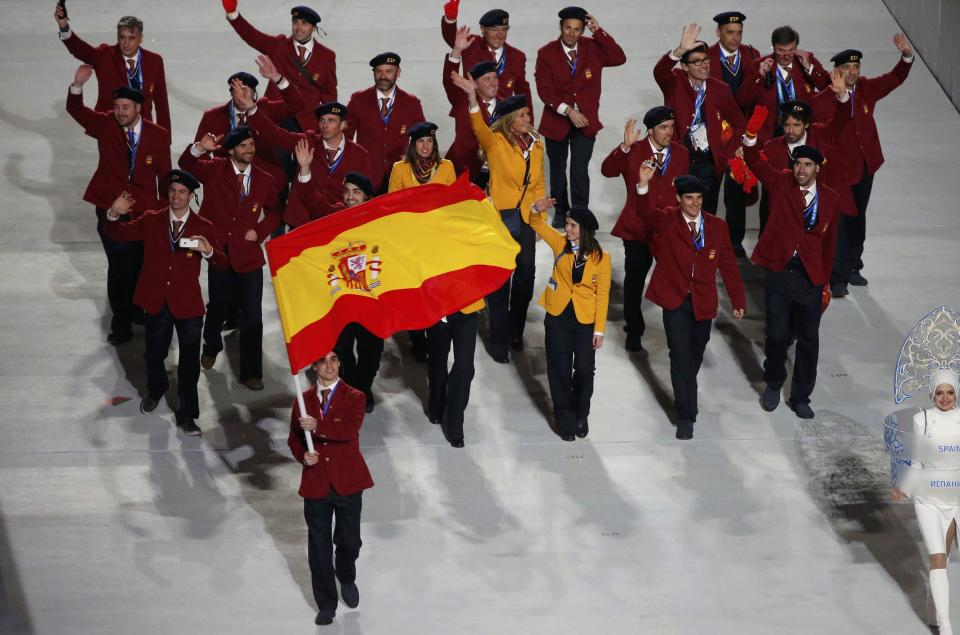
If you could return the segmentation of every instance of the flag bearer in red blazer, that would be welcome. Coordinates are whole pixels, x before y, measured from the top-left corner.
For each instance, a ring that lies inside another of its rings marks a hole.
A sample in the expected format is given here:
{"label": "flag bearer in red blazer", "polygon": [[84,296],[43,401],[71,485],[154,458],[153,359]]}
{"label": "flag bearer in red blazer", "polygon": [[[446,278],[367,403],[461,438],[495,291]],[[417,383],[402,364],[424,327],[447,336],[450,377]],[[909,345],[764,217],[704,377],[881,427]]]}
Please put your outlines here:
{"label": "flag bearer in red blazer", "polygon": [[830,59],[842,71],[845,83],[851,97],[849,108],[843,110],[846,123],[838,145],[844,150],[840,157],[848,176],[857,210],[856,216],[843,218],[845,223],[850,271],[850,285],[863,286],[868,283],[861,273],[866,227],[865,216],[872,188],[874,175],[884,162],[874,115],[877,102],[903,83],[911,70],[914,57],[912,48],[903,33],[897,33],[893,40],[902,57],[891,71],[883,75],[871,78],[860,77],[860,65],[863,55],[858,51],[849,48]]}
{"label": "flag bearer in red blazer", "polygon": [[134,198],[131,214],[136,215],[148,209],[156,209],[166,204],[166,184],[164,180],[170,169],[170,137],[165,129],[142,118],[143,94],[124,85],[113,91],[113,101],[109,112],[96,111],[84,106],[82,88],[94,72],[93,66],[83,65],[77,70],[67,98],[66,110],[84,129],[87,135],[97,140],[99,155],[97,168],[84,193],[84,200],[95,206],[98,220],[97,228],[107,259],[107,292],[112,314],[111,331],[107,340],[112,344],[125,343],[133,337],[131,325],[141,312],[133,304],[134,291],[142,262],[142,246],[135,243],[119,243],[110,239],[104,232],[106,210],[121,192],[128,191]]}
{"label": "flag bearer in red blazer", "polygon": [[269,173],[253,165],[255,142],[249,126],[239,126],[222,138],[222,147],[228,151],[229,158],[203,159],[203,155],[220,149],[220,138],[207,134],[202,140],[187,147],[179,159],[180,166],[194,173],[204,185],[204,199],[198,214],[214,223],[229,261],[229,267],[223,271],[208,270],[209,311],[204,328],[204,348],[200,364],[206,369],[211,369],[218,354],[223,348],[222,327],[232,300],[236,297],[240,312],[240,363],[239,382],[251,390],[262,390],[262,301],[264,257],[261,244],[280,223],[276,185]]}
{"label": "flag bearer in red blazer", "polygon": [[[710,56],[707,43],[697,40],[700,30],[699,25],[692,24],[685,27],[678,47],[661,57],[653,69],[654,77],[664,96],[665,104],[674,111],[678,139],[690,150],[690,173],[702,179],[710,187],[703,197],[703,209],[712,214],[716,214],[721,180],[728,168],[726,161],[734,156],[735,144],[730,140],[738,139],[742,133],[744,121],[742,112],[727,84],[723,81],[710,76]],[[673,68],[678,61],[681,69]]]}
{"label": "flag bearer in red blazer", "polygon": [[143,22],[133,16],[123,16],[117,24],[117,44],[112,46],[104,43],[94,48],[72,31],[63,6],[57,2],[55,16],[60,29],[59,37],[70,53],[79,60],[93,67],[98,79],[98,98],[94,109],[98,111],[109,111],[113,103],[112,93],[118,87],[125,86],[143,94],[142,114],[145,119],[155,122],[172,134],[163,60],[160,55],[142,48],[143,32]]}
{"label": "flag bearer in red blazer", "polygon": [[[179,345],[177,374],[179,408],[175,416],[177,425],[188,435],[199,435],[201,431],[194,421],[199,415],[197,387],[200,371],[199,356],[204,307],[199,281],[201,259],[208,260],[208,268],[226,269],[227,260],[219,245],[215,228],[210,221],[190,212],[190,199],[200,184],[188,171],[172,170],[167,177],[169,206],[146,212],[132,220],[125,220],[134,206],[133,197],[125,190],[106,211],[106,232],[115,242],[141,242],[144,250],[144,265],[137,284],[135,300],[145,311],[147,394],[141,401],[140,409],[145,415],[153,412],[169,386],[164,364],[175,328]],[[195,240],[196,244],[183,246],[180,239]]]}
{"label": "flag bearer in red blazer", "polygon": [[689,153],[684,146],[674,141],[675,125],[673,110],[664,106],[656,106],[645,114],[643,122],[648,134],[641,136],[633,119],[627,122],[622,143],[614,148],[601,165],[601,173],[607,177],[621,176],[626,186],[625,204],[611,233],[623,240],[625,257],[624,263],[623,306],[626,336],[625,348],[630,352],[643,351],[642,341],[645,327],[641,306],[646,277],[653,263],[651,248],[653,237],[651,229],[636,212],[636,185],[641,164],[650,159],[656,160],[657,168],[649,184],[653,207],[669,207],[675,203],[676,190],[673,184],[674,178],[688,173]]}
{"label": "flag bearer in red blazer", "polygon": [[[567,211],[573,206],[588,206],[590,189],[588,169],[597,133],[603,126],[599,119],[599,106],[603,68],[624,65],[626,57],[622,49],[585,9],[578,7],[566,7],[559,12],[560,37],[538,49],[535,74],[538,95],[545,105],[538,131],[545,139],[550,171],[550,195],[557,200],[553,222],[554,228],[563,228]],[[570,159],[570,184],[568,197],[567,166],[568,154]],[[588,27],[594,37],[583,37],[584,29]]]}
{"label": "flag bearer in red blazer", "polygon": [[[446,56],[443,68],[443,86],[451,107],[450,115],[455,120],[455,139],[444,157],[453,162],[457,175],[469,169],[471,182],[485,190],[489,181],[489,167],[470,124],[468,97],[453,82],[451,73],[460,73],[463,53],[470,41],[469,27],[461,27],[458,32],[451,52]],[[499,80],[496,63],[488,60],[479,62],[471,66],[465,66],[476,85],[477,100],[485,123],[489,125],[498,101]]]}
{"label": "flag bearer in red blazer", "polygon": [[[229,24],[248,45],[272,59],[281,75],[296,86],[302,98],[302,106],[297,112],[293,121],[288,121],[289,130],[304,131],[310,129],[314,124],[313,111],[317,104],[337,99],[336,57],[334,51],[318,42],[314,37],[321,18],[314,10],[304,6],[297,6],[291,9],[291,35],[269,35],[258,30],[245,20],[238,10],[236,0],[222,0]],[[271,100],[282,100],[279,86],[270,85],[264,95]]]}
{"label": "flag bearer in red blazer", "polygon": [[794,147],[792,171],[775,169],[763,156],[757,146],[757,135],[767,114],[762,106],[751,116],[743,141],[743,154],[747,164],[770,194],[770,215],[767,225],[752,254],[752,261],[766,270],[764,286],[766,321],[764,376],[766,387],[761,398],[761,407],[770,413],[779,405],[781,388],[786,378],[787,353],[792,337],[796,336],[796,349],[790,400],[786,404],[802,419],[814,417],[809,398],[815,386],[819,349],[819,326],[825,299],[829,300],[829,290],[825,290],[833,264],[841,196],[818,179],[824,155],[810,145]]}
{"label": "flag bearer in red blazer", "polygon": [[345,133],[348,139],[353,139],[370,153],[371,169],[370,177],[377,192],[385,192],[393,164],[402,158],[407,146],[406,130],[416,123],[426,120],[420,100],[415,96],[400,89],[396,84],[401,72],[400,66],[401,58],[396,53],[386,52],[378,55],[370,60],[375,84],[369,88],[353,93],[348,103]]}
{"label": "flag bearer in red blazer", "polygon": [[703,211],[703,196],[708,188],[706,183],[691,174],[676,178],[676,203],[668,207],[654,207],[651,186],[656,170],[656,162],[649,160],[640,166],[637,188],[637,211],[657,234],[657,260],[646,295],[649,300],[662,307],[664,328],[670,353],[670,371],[676,410],[676,439],[691,440],[698,412],[697,393],[697,378],[718,306],[718,297],[716,277],[719,270],[732,305],[734,318],[741,319],[745,312],[746,298],[726,224],[723,220]]}
{"label": "flag bearer in red blazer", "polygon": [[[304,501],[304,515],[308,530],[308,556],[314,596],[318,610],[315,621],[318,626],[333,623],[338,602],[336,581],[340,581],[340,596],[348,607],[355,608],[359,605],[359,592],[356,582],[356,562],[362,544],[360,530],[363,490],[373,487],[374,483],[359,448],[359,433],[364,417],[364,394],[339,378],[340,360],[335,352],[330,352],[311,365],[317,376],[317,384],[302,394],[306,412],[302,414],[296,399],[293,404],[288,444],[294,457],[303,467],[299,492]],[[312,435],[315,452],[307,452],[305,435]]]}
{"label": "flag bearer in red blazer", "polygon": [[[483,62],[493,62],[498,80],[497,99],[505,99],[514,95],[525,95],[527,107],[533,112],[530,86],[525,76],[526,58],[524,53],[506,42],[509,30],[509,13],[501,9],[494,9],[486,12],[479,19],[480,37],[471,36],[461,58],[465,70]],[[460,0],[449,0],[444,3],[444,16],[441,20],[441,35],[449,47],[456,47],[456,37],[463,27],[458,28],[457,23]]]}

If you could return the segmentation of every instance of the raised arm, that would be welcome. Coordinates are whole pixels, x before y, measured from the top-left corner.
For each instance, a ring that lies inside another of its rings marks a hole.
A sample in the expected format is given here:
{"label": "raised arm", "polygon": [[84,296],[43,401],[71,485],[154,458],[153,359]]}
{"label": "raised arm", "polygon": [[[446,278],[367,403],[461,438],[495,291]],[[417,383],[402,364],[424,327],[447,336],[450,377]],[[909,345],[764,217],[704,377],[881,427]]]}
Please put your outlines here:
{"label": "raised arm", "polygon": [[211,133],[206,133],[200,141],[188,145],[180,156],[178,164],[181,169],[191,172],[200,182],[205,183],[214,177],[217,163],[223,159],[217,159],[201,158],[222,148],[220,144],[224,135],[215,136]]}
{"label": "raised arm", "polygon": [[557,229],[552,227],[546,220],[546,213],[550,206],[553,199],[542,199],[535,202],[533,210],[521,210],[521,214],[524,219],[530,226],[543,240],[551,249],[555,255],[563,251],[566,245],[566,239],[565,235]]}
{"label": "raised arm", "polygon": [[262,53],[267,54],[271,53],[273,49],[283,37],[281,36],[271,36],[260,31],[254,27],[238,12],[236,0],[223,0],[223,5],[227,14],[226,16],[229,24],[245,43]]}
{"label": "raised arm", "polygon": [[602,162],[601,167],[601,173],[606,177],[610,178],[618,176],[624,176],[628,168],[629,163],[628,158],[628,154],[632,151],[632,147],[642,136],[638,128],[636,120],[630,118],[625,125],[623,142],[615,147]]}
{"label": "raised arm", "polygon": [[89,80],[93,73],[93,67],[88,65],[81,65],[75,73],[75,78],[69,89],[66,104],[66,110],[84,129],[91,136],[95,136],[106,120],[113,117],[106,113],[99,113],[84,105],[82,89],[84,84]]}
{"label": "raised arm", "polygon": [[441,19],[441,35],[448,46],[454,46],[454,42],[457,31],[457,24],[459,4],[460,0],[446,0],[443,5],[444,15]]}
{"label": "raised arm", "polygon": [[902,33],[897,33],[893,39],[895,45],[901,53],[901,58],[892,70],[883,75],[862,80],[866,82],[870,88],[871,94],[877,100],[882,99],[905,81],[913,65],[913,50],[907,39]]}
{"label": "raised arm", "polygon": [[590,30],[592,34],[593,40],[597,43],[601,53],[603,67],[613,67],[623,65],[626,61],[626,56],[623,50],[610,34],[601,28],[593,15],[588,14],[586,25]]}

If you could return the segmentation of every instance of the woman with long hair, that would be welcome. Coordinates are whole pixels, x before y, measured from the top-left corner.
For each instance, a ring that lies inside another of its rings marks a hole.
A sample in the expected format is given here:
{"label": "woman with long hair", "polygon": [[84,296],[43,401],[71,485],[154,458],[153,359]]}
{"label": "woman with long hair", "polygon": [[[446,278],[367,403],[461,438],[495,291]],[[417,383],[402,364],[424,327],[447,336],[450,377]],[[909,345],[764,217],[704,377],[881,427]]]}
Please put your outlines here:
{"label": "woman with long hair", "polygon": [[545,213],[550,204],[550,199],[542,199],[535,204],[531,213],[524,215],[530,226],[554,252],[554,266],[546,287],[539,301],[547,313],[544,319],[547,372],[557,432],[565,442],[586,437],[589,431],[588,422],[595,366],[595,353],[603,344],[611,281],[611,259],[609,253],[603,251],[596,238],[599,223],[590,209],[576,205],[569,210],[562,233],[547,222]]}
{"label": "woman with long hair", "polygon": [[536,201],[546,200],[543,169],[544,145],[533,129],[531,114],[524,95],[515,95],[497,102],[490,126],[484,121],[478,102],[475,81],[452,70],[450,77],[453,83],[467,94],[471,125],[489,165],[488,194],[520,249],[512,277],[498,290],[487,296],[490,332],[490,355],[499,363],[509,363],[509,347],[518,352],[523,349],[523,335],[528,307],[533,295],[535,268],[535,234],[522,219],[521,212],[528,212]]}

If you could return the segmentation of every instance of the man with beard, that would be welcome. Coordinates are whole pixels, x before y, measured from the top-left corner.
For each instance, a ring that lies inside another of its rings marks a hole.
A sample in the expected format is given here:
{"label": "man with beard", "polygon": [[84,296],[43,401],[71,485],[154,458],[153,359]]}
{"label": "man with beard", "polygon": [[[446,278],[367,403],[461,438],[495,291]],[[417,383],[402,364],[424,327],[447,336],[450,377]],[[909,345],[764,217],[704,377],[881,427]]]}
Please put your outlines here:
{"label": "man with beard", "polygon": [[633,119],[629,120],[625,126],[623,142],[614,148],[601,165],[601,173],[607,177],[622,176],[626,187],[626,201],[611,234],[623,240],[625,257],[624,264],[623,306],[626,335],[625,348],[631,352],[643,351],[642,338],[645,331],[645,323],[641,309],[645,280],[654,260],[651,248],[654,237],[652,229],[636,211],[636,186],[641,164],[653,158],[657,167],[648,185],[653,207],[669,207],[675,203],[676,191],[673,179],[688,172],[690,155],[684,146],[674,141],[675,123],[673,111],[665,106],[657,106],[646,112],[643,122],[648,134],[642,137]]}
{"label": "man with beard", "polygon": [[[250,390],[262,390],[262,301],[264,257],[261,244],[280,223],[276,184],[269,173],[253,165],[256,147],[252,132],[248,126],[239,126],[222,138],[207,133],[201,140],[187,147],[179,159],[180,167],[191,172],[204,184],[204,197],[199,214],[213,223],[222,242],[230,265],[223,273],[208,268],[209,309],[203,333],[204,343],[201,364],[204,369],[212,368],[218,354],[223,348],[222,327],[232,299],[236,297],[240,312],[240,363],[239,382]],[[230,157],[208,159],[200,158],[205,154],[219,150],[221,142]]]}
{"label": "man with beard", "polygon": [[112,315],[108,342],[117,345],[132,339],[132,323],[140,313],[133,305],[134,292],[142,263],[142,246],[138,243],[119,243],[109,238],[104,231],[106,211],[119,193],[126,191],[135,199],[129,213],[137,215],[148,209],[157,209],[166,204],[166,185],[163,181],[170,169],[170,138],[167,130],[141,117],[143,94],[124,85],[113,91],[112,112],[99,112],[83,106],[83,86],[95,72],[92,66],[80,65],[67,97],[66,110],[84,129],[86,134],[97,140],[99,155],[97,168],[84,194],[84,200],[95,206],[98,220],[97,228],[107,260],[107,293]]}
{"label": "man with beard", "polygon": [[370,177],[376,192],[385,191],[393,164],[402,158],[408,143],[406,132],[409,127],[426,119],[419,99],[395,86],[401,72],[400,66],[401,58],[396,53],[386,52],[373,57],[369,63],[372,70],[375,84],[370,88],[353,93],[347,105],[346,127],[344,131],[348,139],[353,139],[370,153],[371,170]]}

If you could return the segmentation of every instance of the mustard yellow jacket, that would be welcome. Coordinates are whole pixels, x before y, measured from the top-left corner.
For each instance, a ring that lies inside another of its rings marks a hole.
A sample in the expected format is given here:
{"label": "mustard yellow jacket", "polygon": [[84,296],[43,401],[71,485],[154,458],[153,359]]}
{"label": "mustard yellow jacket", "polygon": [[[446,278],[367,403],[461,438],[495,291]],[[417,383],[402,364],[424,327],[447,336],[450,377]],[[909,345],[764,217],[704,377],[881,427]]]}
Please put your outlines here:
{"label": "mustard yellow jacket", "polygon": [[548,224],[545,213],[528,212],[523,213],[524,218],[551,249],[556,262],[551,273],[551,279],[557,282],[555,291],[549,283],[538,301],[550,315],[559,316],[572,299],[576,318],[582,324],[593,324],[595,333],[603,334],[605,330],[611,282],[611,259],[609,253],[604,251],[599,262],[590,256],[584,265],[584,270],[581,283],[573,284],[573,253],[563,253],[567,242],[565,235]]}
{"label": "mustard yellow jacket", "polygon": [[[389,180],[388,192],[392,192],[418,186],[421,185],[414,176],[412,167],[405,159],[394,163]],[[429,183],[447,185],[452,184],[456,179],[456,175],[454,166],[452,162],[446,159],[442,159]]]}
{"label": "mustard yellow jacket", "polygon": [[[504,135],[491,131],[479,111],[470,113],[471,125],[480,145],[486,156],[490,172],[488,191],[494,206],[499,210],[515,209],[523,191],[523,180],[525,169],[525,160],[522,151],[508,140]],[[542,140],[538,140],[530,147],[530,164],[529,185],[519,206],[521,210],[530,209],[534,202],[546,196],[543,171],[544,149]]]}

